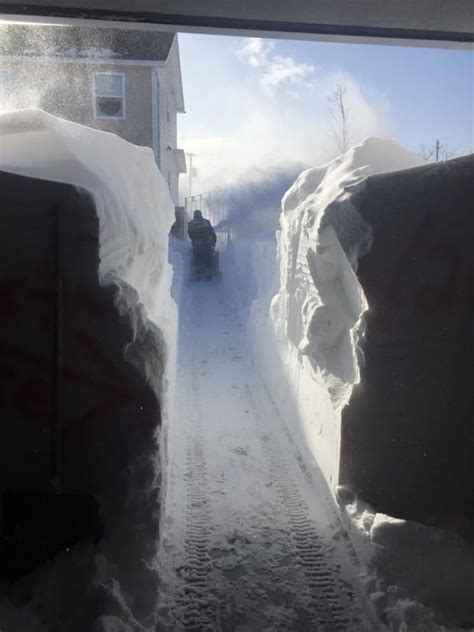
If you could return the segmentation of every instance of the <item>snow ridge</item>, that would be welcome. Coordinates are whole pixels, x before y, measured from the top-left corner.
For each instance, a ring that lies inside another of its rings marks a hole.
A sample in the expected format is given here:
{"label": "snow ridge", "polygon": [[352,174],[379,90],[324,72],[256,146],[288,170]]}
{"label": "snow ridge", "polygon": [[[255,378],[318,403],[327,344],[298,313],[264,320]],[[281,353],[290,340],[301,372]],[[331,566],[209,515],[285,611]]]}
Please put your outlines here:
{"label": "snow ridge", "polygon": [[368,306],[364,295],[355,275],[358,259],[369,251],[371,244],[371,230],[352,205],[351,198],[363,185],[368,175],[411,167],[420,163],[420,158],[406,151],[394,141],[370,138],[324,166],[305,170],[283,197],[278,257],[280,264],[280,290],[271,303],[271,314],[278,337],[293,344],[300,353],[307,356],[314,370],[326,384],[335,409],[340,410],[348,401],[353,385],[359,382],[358,359],[361,354],[357,342],[363,314]]}

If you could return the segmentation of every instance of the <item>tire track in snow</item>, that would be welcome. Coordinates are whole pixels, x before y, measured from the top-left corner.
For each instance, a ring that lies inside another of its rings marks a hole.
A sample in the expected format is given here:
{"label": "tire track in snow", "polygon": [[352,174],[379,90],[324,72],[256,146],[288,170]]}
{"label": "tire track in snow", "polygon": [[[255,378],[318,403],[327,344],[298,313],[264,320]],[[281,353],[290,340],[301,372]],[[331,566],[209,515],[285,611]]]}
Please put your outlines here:
{"label": "tire track in snow", "polygon": [[[303,632],[362,632],[373,628],[363,624],[349,582],[344,581],[346,576],[330,558],[336,553],[327,515],[320,521],[318,512],[326,510],[320,502],[324,497],[313,486],[311,476],[298,452],[283,431],[286,427],[252,361],[246,356],[242,334],[235,320],[235,312],[226,305],[214,287],[193,288],[182,308],[183,318],[180,357],[181,376],[171,448],[176,466],[174,498],[168,503],[168,566],[163,576],[170,583],[162,588],[169,614],[161,630],[168,632],[232,632],[294,631]],[[241,355],[236,362],[236,347]]]}
{"label": "tire track in snow", "polygon": [[210,544],[209,526],[211,522],[209,500],[207,496],[208,480],[205,452],[205,441],[202,424],[202,416],[193,355],[192,392],[193,407],[192,432],[186,434],[186,464],[185,471],[186,505],[185,517],[186,521],[184,546],[185,550],[185,564],[177,571],[184,582],[183,593],[177,604],[176,617],[182,624],[185,631],[210,632],[216,629],[217,605],[212,586],[213,566],[209,552]]}
{"label": "tire track in snow", "polygon": [[[333,567],[325,550],[326,544],[318,534],[317,527],[310,517],[310,511],[299,490],[298,484],[291,472],[284,454],[280,447],[262,430],[259,435],[263,453],[273,476],[277,495],[284,509],[289,526],[288,533],[292,540],[306,581],[306,588],[300,598],[301,604],[318,632],[344,632],[370,630],[369,624],[362,624],[364,617],[356,605],[356,598],[351,586],[341,579],[339,567]],[[265,425],[257,409],[250,388],[246,385],[246,395],[256,420],[259,420],[261,426]]]}
{"label": "tire track in snow", "polygon": [[[313,490],[319,489],[321,498],[326,498],[326,514],[331,517],[332,522],[338,526],[343,536],[339,541],[344,551],[346,557],[345,568],[348,562],[354,569],[360,567],[360,562],[348,535],[345,534],[346,528],[337,509],[332,500],[321,487],[321,481],[318,482],[307,466],[300,450],[296,443],[270,394],[268,388],[261,377],[263,382],[263,387],[273,408],[274,414],[279,420],[287,442],[291,452],[295,458],[304,479]],[[351,599],[355,599],[360,609],[364,614],[367,621],[367,628],[374,631],[381,632],[386,629],[378,617],[372,605],[368,600],[365,591],[360,583],[357,580],[355,583],[349,584],[345,582],[346,588],[350,588],[349,594]],[[256,366],[257,373],[261,374]]]}

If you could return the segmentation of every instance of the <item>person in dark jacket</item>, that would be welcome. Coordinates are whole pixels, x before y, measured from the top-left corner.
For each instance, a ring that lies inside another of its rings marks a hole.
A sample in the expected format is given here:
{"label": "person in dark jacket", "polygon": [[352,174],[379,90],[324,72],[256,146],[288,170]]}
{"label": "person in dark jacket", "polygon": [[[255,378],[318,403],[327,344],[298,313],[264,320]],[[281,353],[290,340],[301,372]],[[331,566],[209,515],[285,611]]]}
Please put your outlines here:
{"label": "person in dark jacket", "polygon": [[195,263],[204,266],[211,268],[212,264],[214,249],[217,239],[216,234],[209,220],[204,219],[200,210],[194,211],[193,219],[188,224],[188,234],[191,239]]}

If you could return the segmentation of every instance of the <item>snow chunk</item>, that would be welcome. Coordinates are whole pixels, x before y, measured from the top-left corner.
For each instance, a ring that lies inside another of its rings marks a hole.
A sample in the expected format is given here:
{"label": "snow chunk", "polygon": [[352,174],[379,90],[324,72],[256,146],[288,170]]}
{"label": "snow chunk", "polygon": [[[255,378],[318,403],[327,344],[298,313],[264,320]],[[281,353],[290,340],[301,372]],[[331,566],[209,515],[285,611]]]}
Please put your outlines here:
{"label": "snow chunk", "polygon": [[441,632],[446,630],[471,629],[474,625],[474,548],[454,533],[407,520],[402,520],[377,512],[358,498],[343,508],[352,541],[362,563],[371,579],[366,584],[367,590],[380,616],[388,622],[390,630],[398,632]]}

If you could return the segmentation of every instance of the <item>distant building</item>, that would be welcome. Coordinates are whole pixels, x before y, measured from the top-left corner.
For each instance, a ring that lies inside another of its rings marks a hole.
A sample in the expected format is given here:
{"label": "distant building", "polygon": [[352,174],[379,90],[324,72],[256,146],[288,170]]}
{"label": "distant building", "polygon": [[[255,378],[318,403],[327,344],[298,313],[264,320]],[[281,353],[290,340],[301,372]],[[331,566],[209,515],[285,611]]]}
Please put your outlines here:
{"label": "distant building", "polygon": [[122,28],[103,28],[84,26],[55,26],[11,24],[3,27],[0,43],[0,109],[39,107],[50,113],[69,120],[116,134],[135,144],[153,148],[158,166],[168,183],[173,201],[178,204],[179,174],[186,172],[184,151],[177,148],[177,113],[184,113],[184,103],[177,34]]}

